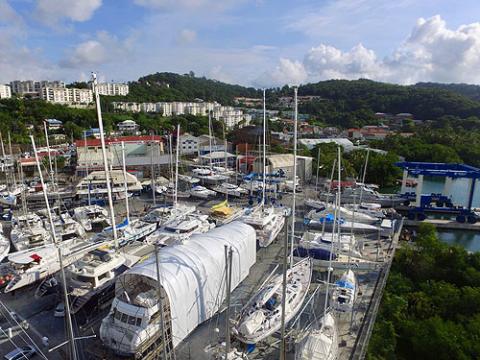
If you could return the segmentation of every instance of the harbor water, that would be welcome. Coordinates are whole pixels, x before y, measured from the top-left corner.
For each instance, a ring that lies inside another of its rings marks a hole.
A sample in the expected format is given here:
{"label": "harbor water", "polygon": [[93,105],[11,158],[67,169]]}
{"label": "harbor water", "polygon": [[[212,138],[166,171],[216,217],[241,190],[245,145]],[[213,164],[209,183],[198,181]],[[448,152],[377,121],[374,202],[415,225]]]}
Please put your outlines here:
{"label": "harbor water", "polygon": [[[439,230],[438,233],[441,240],[451,245],[459,245],[472,252],[480,251],[480,233],[471,231],[449,230]],[[469,179],[457,179],[452,182],[450,193],[454,205],[461,205],[466,206],[468,201]],[[422,193],[426,194],[431,193],[443,193],[444,187],[444,182],[442,178],[425,177],[423,186]],[[477,183],[475,189],[472,204],[473,207],[480,207],[480,183]]]}

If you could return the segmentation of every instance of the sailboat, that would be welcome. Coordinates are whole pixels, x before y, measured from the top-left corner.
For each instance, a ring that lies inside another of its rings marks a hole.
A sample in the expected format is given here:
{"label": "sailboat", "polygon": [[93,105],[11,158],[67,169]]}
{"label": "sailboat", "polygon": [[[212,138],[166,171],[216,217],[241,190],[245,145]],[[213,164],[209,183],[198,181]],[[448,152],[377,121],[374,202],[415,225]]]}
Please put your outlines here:
{"label": "sailboat", "polygon": [[[298,246],[294,251],[294,255],[300,257],[312,257],[315,264],[319,260],[328,260],[330,256],[330,253],[333,249],[333,258],[336,259],[338,254],[344,254],[352,256],[361,256],[361,253],[356,248],[356,242],[354,234],[342,234],[338,236],[335,236],[331,233],[318,233],[306,231],[299,242]],[[324,264],[324,261],[318,263]]]}
{"label": "sailboat", "polygon": [[306,334],[297,346],[295,353],[295,360],[333,360],[337,359],[338,353],[338,332],[334,316],[331,312],[327,312],[319,321],[313,323],[310,328],[308,328]]}
{"label": "sailboat", "polygon": [[[296,343],[295,360],[308,360],[312,359],[333,360],[337,359],[338,353],[338,332],[334,315],[329,308],[329,292],[331,273],[333,271],[332,262],[335,254],[334,249],[335,234],[337,237],[338,243],[340,243],[340,228],[334,226],[331,233],[328,253],[327,276],[323,312],[323,316],[319,321],[315,318],[314,322],[307,328],[305,333],[301,339]],[[338,216],[340,201],[340,189],[338,191],[335,201],[336,206],[334,214],[335,218]],[[340,150],[338,148],[338,157],[340,165]],[[349,239],[352,244],[353,233]],[[339,167],[339,179],[340,177],[340,166]]]}
{"label": "sailboat", "polygon": [[[234,330],[235,336],[241,341],[248,344],[256,344],[279,330],[281,326],[282,281],[284,275],[278,274],[269,279],[259,290],[250,301],[242,310]],[[287,289],[285,303],[285,323],[287,323],[297,314],[301,307],[308,291],[310,285],[312,272],[312,264],[311,259],[307,258],[300,261],[291,268],[287,270]]]}
{"label": "sailboat", "polygon": [[0,223],[0,262],[7,256],[10,250],[10,242],[8,238],[4,235],[3,231],[3,227]]}
{"label": "sailboat", "polygon": [[[295,221],[293,221],[292,226],[290,265],[288,269],[286,265],[287,261],[287,244],[284,245],[284,268],[282,274],[275,274],[269,277],[259,289],[248,303],[242,309],[233,331],[235,336],[241,341],[248,344],[255,344],[265,339],[274,333],[281,329],[284,331],[283,325],[287,324],[299,312],[304,301],[310,286],[312,273],[312,262],[310,258],[303,259],[295,264],[293,262],[293,243],[295,234],[294,227]],[[294,138],[294,175],[296,172],[296,153],[297,148],[296,144],[297,114],[297,90],[295,87],[295,115]],[[294,178],[294,186],[292,210],[292,218],[295,219],[295,199],[296,193],[295,186],[296,182]]]}
{"label": "sailboat", "polygon": [[255,208],[246,210],[245,214],[242,218],[242,221],[254,227],[257,234],[257,239],[260,247],[267,247],[275,240],[283,227],[285,220],[283,214],[276,212],[273,206],[265,207],[266,197],[266,189],[267,191],[266,182],[266,111],[265,92],[264,90],[263,105],[264,111],[263,124],[264,128],[263,135],[263,150],[262,199],[261,204]]}
{"label": "sailboat", "polygon": [[344,272],[339,280],[335,282],[335,287],[332,294],[332,305],[335,310],[341,312],[348,312],[352,311],[358,292],[358,285],[356,277],[354,273],[350,268]]}
{"label": "sailboat", "polygon": [[189,191],[190,195],[194,197],[202,199],[206,199],[215,197],[217,193],[216,192],[205,187],[200,185],[194,185]]}

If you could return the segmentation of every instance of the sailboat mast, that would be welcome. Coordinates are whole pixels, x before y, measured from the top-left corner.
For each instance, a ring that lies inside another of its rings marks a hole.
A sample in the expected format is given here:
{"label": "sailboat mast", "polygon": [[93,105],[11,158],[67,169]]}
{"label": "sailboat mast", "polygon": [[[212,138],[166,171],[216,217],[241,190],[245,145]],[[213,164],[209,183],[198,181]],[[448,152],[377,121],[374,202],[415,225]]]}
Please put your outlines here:
{"label": "sailboat mast", "polygon": [[211,111],[209,111],[208,116],[208,120],[209,138],[209,144],[210,162],[210,169],[211,171],[213,167],[212,160],[212,155],[211,157],[212,149],[212,132],[211,115]]}
{"label": "sailboat mast", "polygon": [[49,221],[50,228],[53,240],[58,252],[59,263],[63,286],[64,301],[68,333],[69,333],[70,341],[69,341],[71,349],[71,359],[76,360],[77,358],[73,328],[70,311],[70,308],[66,283],[66,279],[62,256],[61,247],[58,245],[57,240],[56,232],[53,220],[49,202],[47,192],[45,185],[41,167],[33,135],[30,135],[36,162],[38,172],[39,172],[40,181],[41,183]]}
{"label": "sailboat mast", "polygon": [[179,148],[180,142],[180,124],[177,124],[177,132],[176,151],[176,156],[175,179],[174,208],[178,207],[177,206],[178,196],[178,180],[179,156],[180,146]]}
{"label": "sailboat mast", "polygon": [[296,85],[294,88],[294,140],[293,138],[294,144],[294,153],[293,176],[293,188],[292,211],[292,229],[291,238],[290,261],[290,267],[293,267],[293,251],[295,234],[296,204],[296,198],[297,176],[297,133],[298,111],[298,101],[297,97],[298,93],[298,88]]}
{"label": "sailboat mast", "polygon": [[282,280],[282,287],[281,310],[281,332],[280,355],[280,359],[285,360],[286,356],[285,331],[285,326],[286,308],[285,310],[286,302],[287,275],[287,268],[288,264],[287,260],[288,256],[288,245],[289,241],[288,230],[288,216],[285,216],[284,231],[283,257]]}
{"label": "sailboat mast", "polygon": [[[326,199],[326,203],[328,206],[329,202],[332,188],[333,180],[335,173],[337,159],[335,158],[333,163],[330,179],[329,187]],[[326,222],[324,221],[322,225],[322,235],[324,235]],[[336,204],[336,199],[335,202]]]}
{"label": "sailboat mast", "polygon": [[315,191],[318,192],[318,180],[319,176],[320,162],[320,145],[318,148],[317,163],[316,176]]}
{"label": "sailboat mast", "polygon": [[333,243],[334,245],[335,226],[337,225],[338,229],[340,228],[339,224],[337,224],[337,218],[339,209],[338,208],[337,204],[338,194],[336,194],[335,197],[335,202],[334,219],[332,227],[332,236],[330,244],[329,262],[328,264],[327,275],[325,295],[324,306],[324,317],[325,317],[328,307],[329,292],[329,288],[331,273],[333,270],[332,265],[332,261],[334,248]]}
{"label": "sailboat mast", "polygon": [[46,121],[44,121],[44,129],[46,141],[48,156],[49,163],[50,175],[52,183],[53,186],[54,184],[54,173],[52,164],[51,153],[50,149],[48,132],[47,125]]}
{"label": "sailboat mast", "polygon": [[[85,177],[87,178],[89,173],[88,158],[87,160],[88,149],[87,142],[86,131],[84,131],[84,142],[85,160]],[[88,185],[88,206],[92,205],[91,204],[91,180]]]}
{"label": "sailboat mast", "polygon": [[110,216],[115,248],[118,250],[119,247],[115,220],[115,216],[113,204],[112,192],[110,180],[110,174],[109,170],[107,154],[106,150],[104,130],[101,110],[100,99],[97,86],[97,78],[95,73],[92,73],[92,82],[96,105],[97,114],[99,126],[100,136],[104,166],[106,184],[107,186],[108,199],[109,203]]}
{"label": "sailboat mast", "polygon": [[130,224],[130,213],[129,209],[128,188],[127,173],[126,168],[125,149],[125,145],[123,140],[121,143],[122,155],[122,163],[124,182],[124,189],[125,199],[126,213],[127,223]]}
{"label": "sailboat mast", "polygon": [[8,132],[8,136],[9,148],[10,156],[12,164],[12,169],[11,167],[12,175],[13,184],[16,188],[16,180],[14,166],[14,160],[13,153],[12,149],[11,136],[10,132]]}
{"label": "sailboat mast", "polygon": [[154,136],[152,132],[151,146],[151,150],[150,148],[151,154],[150,152],[151,170],[151,176],[150,174],[151,180],[151,186],[152,192],[153,204],[155,207],[156,203],[156,193],[155,174],[153,160],[153,151],[154,141],[153,143]]}
{"label": "sailboat mast", "polygon": [[231,331],[230,328],[231,327],[230,323],[231,289],[232,265],[232,258],[233,252],[232,248],[225,245],[226,282],[226,300],[227,306],[225,316],[226,335],[225,344],[225,359],[228,359],[231,345],[230,336]]}
{"label": "sailboat mast", "polygon": [[365,185],[366,173],[368,164],[370,149],[367,149],[366,157],[362,177],[362,185],[360,191],[359,207],[362,203],[363,191],[363,189]]}
{"label": "sailboat mast", "polygon": [[266,91],[267,90],[263,89],[263,185],[262,204],[262,208],[263,208],[265,204],[266,192]]}

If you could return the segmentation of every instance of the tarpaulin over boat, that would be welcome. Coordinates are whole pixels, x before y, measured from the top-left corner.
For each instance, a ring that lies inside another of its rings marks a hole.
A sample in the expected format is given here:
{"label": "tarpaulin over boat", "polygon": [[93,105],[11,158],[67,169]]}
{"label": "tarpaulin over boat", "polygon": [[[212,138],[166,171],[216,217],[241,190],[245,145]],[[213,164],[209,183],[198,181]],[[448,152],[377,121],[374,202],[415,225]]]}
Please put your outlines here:
{"label": "tarpaulin over boat", "polygon": [[[161,284],[167,294],[171,310],[173,342],[175,346],[184,339],[200,324],[213,316],[218,310],[225,298],[225,245],[232,247],[232,291],[249,273],[250,267],[256,262],[256,239],[255,230],[250,226],[240,222],[233,222],[202,234],[196,234],[182,244],[167,247],[160,249],[160,274]],[[121,292],[126,277],[139,276],[146,277],[152,280],[157,281],[157,269],[154,255],[147,260],[128,271],[119,277],[116,283],[116,293]]]}

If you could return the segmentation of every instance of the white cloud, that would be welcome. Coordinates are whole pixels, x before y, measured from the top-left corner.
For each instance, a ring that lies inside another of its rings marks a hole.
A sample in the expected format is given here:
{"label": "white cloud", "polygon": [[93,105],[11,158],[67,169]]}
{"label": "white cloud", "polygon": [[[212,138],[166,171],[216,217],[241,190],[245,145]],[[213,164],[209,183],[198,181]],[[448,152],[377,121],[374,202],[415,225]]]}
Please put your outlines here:
{"label": "white cloud", "polygon": [[184,29],[180,31],[176,39],[177,43],[183,45],[189,44],[195,41],[197,36],[196,32],[192,30],[188,29]]}
{"label": "white cloud", "polygon": [[130,54],[131,47],[134,40],[133,38],[128,38],[122,41],[106,32],[99,32],[95,39],[87,40],[79,44],[71,51],[67,57],[60,61],[60,66],[67,68],[82,68],[102,65],[107,63],[116,62],[125,62]]}
{"label": "white cloud", "polygon": [[223,11],[236,5],[239,3],[243,2],[243,0],[224,0],[220,1],[216,0],[134,0],[134,3],[140,6],[158,10],[167,11],[201,10],[212,11]]}
{"label": "white cloud", "polygon": [[293,61],[288,59],[281,58],[278,65],[271,71],[266,72],[259,77],[255,82],[255,85],[261,87],[278,86],[282,86],[286,84],[291,85],[298,85],[304,82],[308,77],[308,75],[304,66],[301,62],[297,61]]}
{"label": "white cloud", "polygon": [[262,75],[259,80],[276,85],[287,84],[293,80],[306,81],[315,81],[329,79],[351,79],[366,78],[382,81],[409,84],[421,81],[454,82],[480,83],[480,23],[474,23],[467,25],[463,25],[456,29],[449,29],[443,19],[439,15],[426,19],[420,18],[407,39],[394,50],[390,56],[379,59],[374,51],[359,44],[348,51],[343,51],[335,47],[324,44],[311,48],[305,55],[302,62],[282,59],[275,69]]}
{"label": "white cloud", "polygon": [[37,17],[44,23],[51,26],[57,25],[60,21],[65,19],[77,22],[83,22],[89,20],[97,9],[102,5],[102,0],[82,0],[78,1],[64,0],[38,0],[36,11]]}
{"label": "white cloud", "polygon": [[15,25],[13,26],[18,26],[23,25],[23,20],[19,14],[14,10],[8,2],[7,0],[0,0],[0,24],[5,23],[9,23]]}

